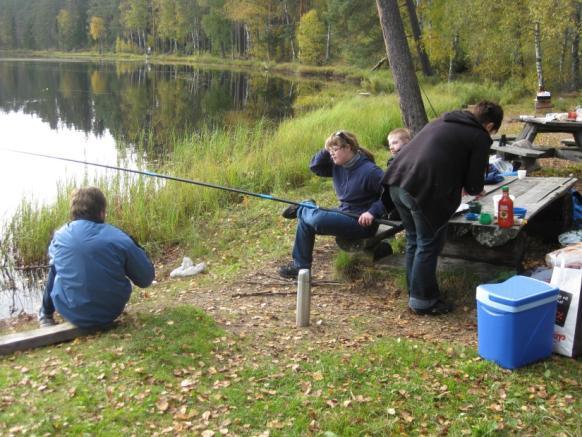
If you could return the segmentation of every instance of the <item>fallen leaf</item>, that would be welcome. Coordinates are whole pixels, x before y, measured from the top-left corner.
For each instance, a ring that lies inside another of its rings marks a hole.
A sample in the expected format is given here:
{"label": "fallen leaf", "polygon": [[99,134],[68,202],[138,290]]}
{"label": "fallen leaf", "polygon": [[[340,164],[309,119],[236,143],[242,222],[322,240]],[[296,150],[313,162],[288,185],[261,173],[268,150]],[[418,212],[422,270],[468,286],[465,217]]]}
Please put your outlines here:
{"label": "fallen leaf", "polygon": [[167,399],[163,398],[159,400],[158,401],[156,404],[157,409],[161,412],[165,412],[167,411],[169,407],[169,403]]}

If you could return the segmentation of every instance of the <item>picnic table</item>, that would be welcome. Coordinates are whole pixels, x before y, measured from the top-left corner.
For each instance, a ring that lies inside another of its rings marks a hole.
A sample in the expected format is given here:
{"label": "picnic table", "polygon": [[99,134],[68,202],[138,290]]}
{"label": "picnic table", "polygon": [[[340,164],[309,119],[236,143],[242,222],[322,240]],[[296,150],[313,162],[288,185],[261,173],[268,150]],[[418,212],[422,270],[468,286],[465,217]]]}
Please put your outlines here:
{"label": "picnic table", "polygon": [[516,138],[516,142],[518,140],[525,139],[532,143],[538,133],[571,133],[574,139],[577,148],[582,148],[582,121],[564,120],[553,120],[540,117],[520,116],[518,120],[524,123],[524,126],[522,130]]}
{"label": "picnic table", "polygon": [[[495,140],[490,149],[506,160],[515,160],[521,162],[524,169],[529,170],[533,170],[538,168],[537,159],[544,157],[548,157],[555,156],[561,158],[575,161],[579,161],[582,156],[582,122],[569,120],[560,120],[548,119],[543,117],[521,116],[515,120],[525,123],[522,130],[514,139],[513,143],[505,144],[500,144],[500,140]],[[569,133],[573,135],[574,140],[561,140],[566,147],[561,149],[543,149],[532,147],[534,140],[538,133]],[[530,146],[530,147],[525,147],[519,145],[524,142]]]}
{"label": "picnic table", "polygon": [[[571,201],[567,191],[575,184],[577,179],[573,177],[528,177],[521,179],[514,177],[507,177],[497,184],[485,186],[486,195],[478,199],[482,206],[482,212],[495,216],[493,196],[501,193],[501,187],[508,184],[510,194],[515,196],[514,207],[522,207],[528,209],[524,220],[517,223],[510,229],[499,228],[494,221],[489,225],[480,224],[479,221],[471,221],[465,218],[466,211],[457,213],[449,222],[449,229],[445,246],[441,255],[471,260],[511,266],[521,271],[528,233],[540,233],[554,238],[568,226],[571,219]],[[463,196],[463,205],[476,198],[475,196]]]}

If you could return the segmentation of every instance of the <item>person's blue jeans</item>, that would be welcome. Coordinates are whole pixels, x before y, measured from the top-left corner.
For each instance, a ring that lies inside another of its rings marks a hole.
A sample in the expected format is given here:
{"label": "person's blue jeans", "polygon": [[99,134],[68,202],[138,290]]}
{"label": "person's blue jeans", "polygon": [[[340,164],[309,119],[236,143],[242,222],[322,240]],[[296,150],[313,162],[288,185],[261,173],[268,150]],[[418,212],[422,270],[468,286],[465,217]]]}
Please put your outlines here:
{"label": "person's blue jeans", "polygon": [[41,309],[43,313],[48,316],[52,315],[55,311],[55,307],[52,299],[51,294],[53,287],[56,274],[55,266],[51,265],[50,268],[45,288],[43,294],[42,303],[42,307]]}
{"label": "person's blue jeans", "polygon": [[418,206],[414,198],[405,190],[396,186],[390,186],[390,195],[399,213],[406,232],[406,265],[407,285],[409,293],[409,306],[413,309],[418,310],[427,309],[436,303],[440,296],[440,292],[437,281],[436,272],[438,257],[445,243],[447,223],[436,230],[426,218],[423,212]]}
{"label": "person's blue jeans", "polygon": [[338,236],[348,239],[358,239],[371,237],[377,232],[378,225],[374,224],[368,227],[364,227],[358,224],[358,219],[333,211],[326,211],[315,208],[304,207],[300,206],[297,211],[297,224],[295,241],[292,253],[294,263],[296,267],[310,269],[312,264],[313,256],[313,251],[316,235],[329,235]]}

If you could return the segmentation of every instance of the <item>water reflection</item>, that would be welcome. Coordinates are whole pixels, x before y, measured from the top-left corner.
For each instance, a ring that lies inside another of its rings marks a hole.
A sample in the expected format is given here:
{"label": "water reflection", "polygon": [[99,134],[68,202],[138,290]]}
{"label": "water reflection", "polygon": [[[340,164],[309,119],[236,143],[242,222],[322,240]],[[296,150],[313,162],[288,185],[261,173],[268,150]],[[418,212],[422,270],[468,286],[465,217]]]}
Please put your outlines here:
{"label": "water reflection", "polygon": [[21,313],[35,313],[40,307],[42,295],[41,291],[44,287],[45,280],[48,269],[42,266],[35,268],[23,270],[0,267],[0,283],[2,286],[0,292],[0,320],[3,319],[16,316]]}
{"label": "water reflection", "polygon": [[171,147],[172,140],[192,131],[206,127],[212,128],[244,123],[262,118],[277,120],[291,115],[296,90],[291,82],[265,75],[251,75],[239,72],[202,70],[189,66],[163,65],[151,65],[136,63],[121,63],[113,64],[0,61],[0,110],[35,115],[54,129],[64,126],[100,137],[108,130],[122,149],[131,145],[142,144],[151,150],[161,152]]}
{"label": "water reflection", "polygon": [[[149,65],[141,63],[100,63],[6,60],[0,59],[0,131],[2,135],[1,147],[137,169],[139,163],[148,164],[163,158],[171,149],[174,140],[201,129],[210,129],[252,123],[260,118],[275,122],[291,115],[297,87],[291,82],[261,74],[254,75],[238,72],[205,70],[188,66],[164,65]],[[8,221],[24,196],[43,204],[55,201],[58,184],[68,181],[92,180],[96,176],[106,174],[108,170],[0,151],[0,226]],[[0,278],[0,319],[22,311],[33,312],[38,308],[45,269],[38,269],[29,276],[4,264]]]}

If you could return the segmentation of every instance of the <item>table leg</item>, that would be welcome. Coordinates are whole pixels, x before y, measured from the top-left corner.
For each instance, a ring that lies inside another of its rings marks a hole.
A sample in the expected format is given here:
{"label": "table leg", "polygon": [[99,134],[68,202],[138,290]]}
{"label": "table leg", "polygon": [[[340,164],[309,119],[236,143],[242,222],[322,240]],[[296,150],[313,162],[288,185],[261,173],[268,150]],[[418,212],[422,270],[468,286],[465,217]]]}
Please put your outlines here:
{"label": "table leg", "polygon": [[582,148],[582,130],[579,130],[573,133],[573,134],[576,145],[578,148]]}
{"label": "table leg", "polygon": [[538,132],[538,130],[536,126],[528,123],[526,123],[520,134],[516,137],[516,141],[519,140],[525,139],[529,141],[532,144]]}

